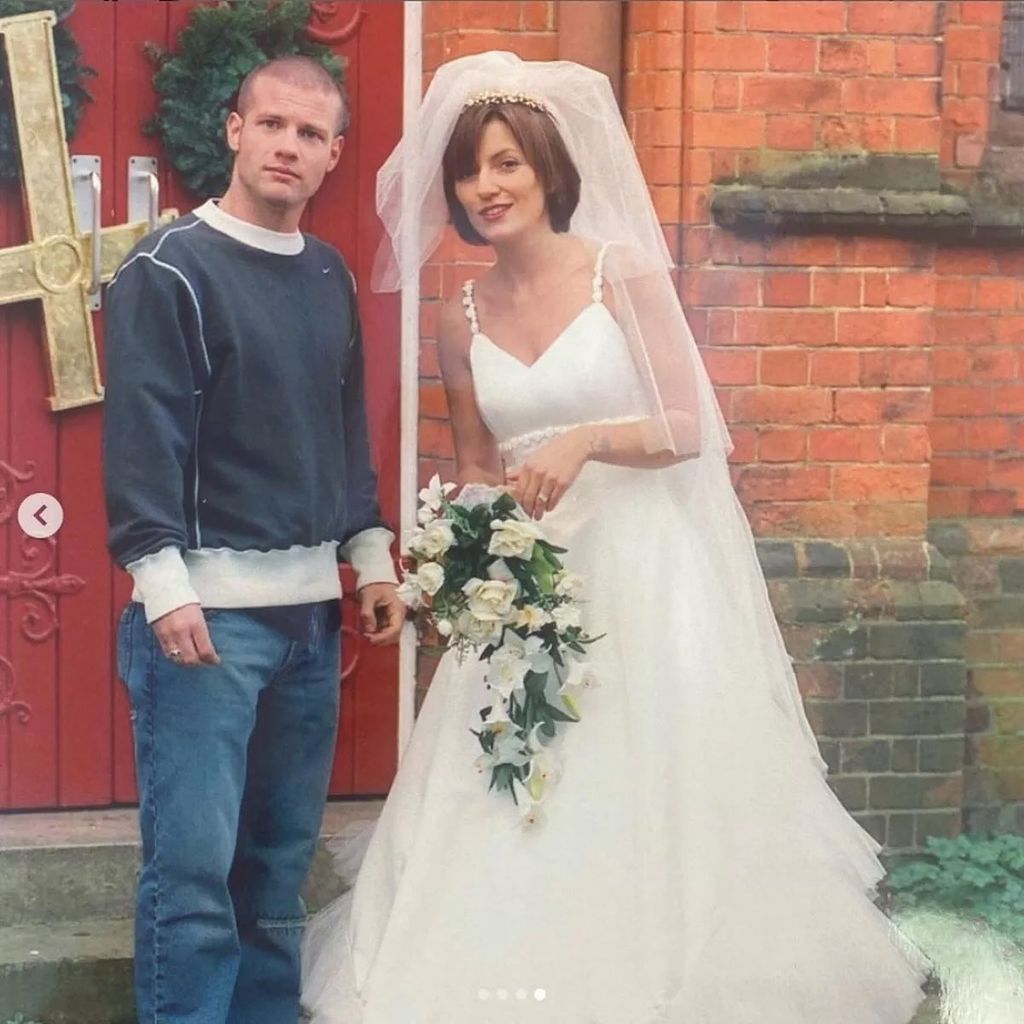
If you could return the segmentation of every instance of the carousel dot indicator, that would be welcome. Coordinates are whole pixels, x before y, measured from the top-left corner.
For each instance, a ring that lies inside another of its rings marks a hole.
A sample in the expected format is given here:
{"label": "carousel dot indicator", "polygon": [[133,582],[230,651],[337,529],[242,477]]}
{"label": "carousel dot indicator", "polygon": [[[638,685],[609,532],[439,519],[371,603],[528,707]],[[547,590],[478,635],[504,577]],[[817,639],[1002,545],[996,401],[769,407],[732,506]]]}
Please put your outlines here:
{"label": "carousel dot indicator", "polygon": [[498,1000],[507,1000],[509,995],[508,990],[501,988],[496,993]]}
{"label": "carousel dot indicator", "polygon": [[516,991],[515,995],[517,1000],[526,1000],[528,997],[528,992],[524,989],[521,988]]}
{"label": "carousel dot indicator", "polygon": [[534,991],[534,999],[537,1001],[544,1001],[546,998],[546,990],[542,988],[539,988]]}
{"label": "carousel dot indicator", "polygon": [[491,992],[487,989],[482,988],[478,990],[478,999],[481,1001],[486,1001],[490,1000]]}

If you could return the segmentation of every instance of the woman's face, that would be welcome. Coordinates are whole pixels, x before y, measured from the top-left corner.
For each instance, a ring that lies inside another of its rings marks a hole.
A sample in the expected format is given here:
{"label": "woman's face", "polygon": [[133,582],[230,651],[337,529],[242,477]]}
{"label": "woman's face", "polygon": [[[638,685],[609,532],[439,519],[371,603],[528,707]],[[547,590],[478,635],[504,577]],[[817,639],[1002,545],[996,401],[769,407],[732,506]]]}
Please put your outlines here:
{"label": "woman's face", "polygon": [[514,136],[503,121],[496,119],[485,124],[478,150],[478,168],[476,174],[459,180],[455,187],[456,197],[464,208],[472,227],[490,244],[514,237],[542,222],[547,223],[545,193],[539,178],[527,161]]}

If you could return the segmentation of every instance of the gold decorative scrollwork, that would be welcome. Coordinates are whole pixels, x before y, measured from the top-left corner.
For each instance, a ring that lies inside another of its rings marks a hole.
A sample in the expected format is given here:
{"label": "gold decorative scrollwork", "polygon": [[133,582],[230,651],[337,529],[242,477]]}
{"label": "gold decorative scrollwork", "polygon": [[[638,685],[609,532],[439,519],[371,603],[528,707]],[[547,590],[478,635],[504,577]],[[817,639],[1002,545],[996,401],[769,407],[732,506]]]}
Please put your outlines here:
{"label": "gold decorative scrollwork", "polygon": [[[13,571],[0,576],[0,592],[15,600],[21,599],[29,603],[21,619],[21,631],[25,638],[33,642],[42,642],[50,638],[58,629],[58,620],[56,596],[78,593],[85,585],[85,580],[70,574],[53,575],[52,570],[56,555],[56,542],[54,538],[38,539],[23,536],[22,552],[30,571]],[[40,564],[33,568],[30,564],[37,559]]]}
{"label": "gold decorative scrollwork", "polygon": [[311,21],[306,30],[308,37],[316,42],[331,45],[338,45],[347,42],[357,34],[366,16],[365,4],[359,3],[354,14],[349,20],[334,28],[329,27],[330,23],[338,18],[342,4],[335,2],[314,2],[311,6]]}
{"label": "gold decorative scrollwork", "polygon": [[31,716],[31,707],[27,702],[16,699],[16,695],[13,666],[8,660],[0,656],[0,719],[9,714],[15,715],[20,723],[26,724]]}

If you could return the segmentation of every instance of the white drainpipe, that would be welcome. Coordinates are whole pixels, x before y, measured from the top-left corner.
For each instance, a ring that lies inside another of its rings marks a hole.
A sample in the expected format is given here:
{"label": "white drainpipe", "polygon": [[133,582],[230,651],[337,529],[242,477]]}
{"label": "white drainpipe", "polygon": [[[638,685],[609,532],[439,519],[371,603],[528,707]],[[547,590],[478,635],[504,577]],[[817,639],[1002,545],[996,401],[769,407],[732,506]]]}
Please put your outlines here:
{"label": "white drainpipe", "polygon": [[[405,554],[405,540],[414,528],[418,490],[419,346],[419,279],[401,289],[401,342],[400,507],[401,551]],[[423,9],[420,0],[404,3],[404,53],[403,134],[408,136],[422,97],[422,49]],[[407,623],[401,636],[399,654],[398,721],[398,757],[401,762],[413,727],[415,694],[417,637],[414,625]],[[406,253],[418,251],[419,239],[409,226],[418,225],[417,213],[411,207],[402,214],[402,246]]]}

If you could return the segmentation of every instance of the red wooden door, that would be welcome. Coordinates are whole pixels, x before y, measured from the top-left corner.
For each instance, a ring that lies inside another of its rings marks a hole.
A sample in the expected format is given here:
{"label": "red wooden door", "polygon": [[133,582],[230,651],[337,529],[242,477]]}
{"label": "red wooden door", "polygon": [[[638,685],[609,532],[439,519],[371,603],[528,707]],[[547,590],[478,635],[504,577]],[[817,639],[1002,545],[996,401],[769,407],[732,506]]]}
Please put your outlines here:
{"label": "red wooden door", "polygon": [[[113,565],[106,551],[100,451],[101,406],[51,413],[38,304],[0,307],[0,809],[94,807],[135,801],[133,756],[126,698],[114,670],[114,625],[130,591],[130,579]],[[304,227],[340,248],[359,282],[366,343],[370,423],[385,517],[397,523],[399,464],[399,314],[397,298],[372,294],[368,277],[380,230],[374,214],[373,191],[376,170],[400,134],[402,85],[402,6],[401,2],[345,3],[318,4],[313,25],[347,61],[354,122],[340,164],[309,208]],[[70,21],[88,63],[100,73],[89,85],[93,94],[71,146],[72,153],[99,155],[103,163],[103,224],[127,221],[127,165],[131,155],[152,155],[161,159],[161,206],[188,211],[200,201],[186,192],[163,158],[158,141],[142,134],[142,125],[153,112],[152,69],[142,50],[147,41],[171,47],[195,2],[80,3]],[[390,786],[396,761],[397,709],[397,651],[375,651],[346,631],[341,733],[331,788],[334,796],[381,794]],[[65,508],[64,525],[54,539],[38,542],[22,535],[15,515],[21,499],[38,490],[57,496]],[[25,231],[19,191],[0,192],[0,248],[24,242]],[[103,313],[95,321],[101,354]],[[346,607],[346,619],[351,627],[354,609]]]}

